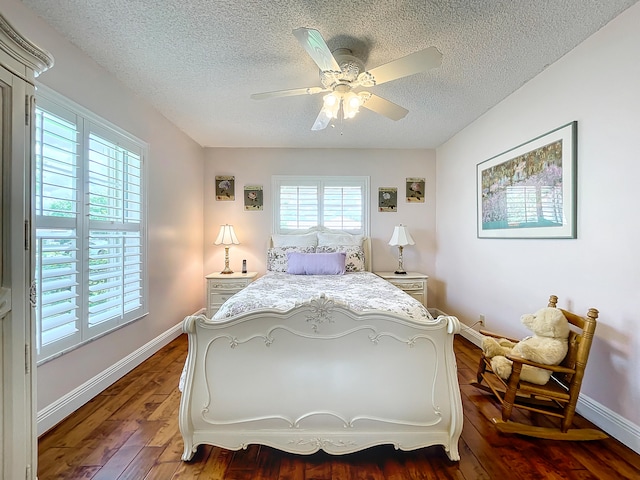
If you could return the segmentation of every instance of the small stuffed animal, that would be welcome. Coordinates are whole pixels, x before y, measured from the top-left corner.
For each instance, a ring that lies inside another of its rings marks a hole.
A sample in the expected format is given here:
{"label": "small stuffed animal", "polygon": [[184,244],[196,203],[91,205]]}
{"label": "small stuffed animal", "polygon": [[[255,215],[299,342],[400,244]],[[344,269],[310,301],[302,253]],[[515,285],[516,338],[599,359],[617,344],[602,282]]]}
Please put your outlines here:
{"label": "small stuffed animal", "polygon": [[[504,379],[508,379],[512,370],[512,362],[505,356],[510,353],[535,362],[547,365],[558,365],[564,358],[568,352],[569,323],[560,310],[552,307],[546,307],[533,314],[526,314],[521,317],[521,322],[532,331],[533,335],[525,338],[515,343],[506,339],[484,338],[482,344],[483,351],[486,357],[491,359],[491,368],[499,376]],[[542,385],[547,383],[551,375],[550,371],[527,365],[524,365],[520,376],[521,380]]]}

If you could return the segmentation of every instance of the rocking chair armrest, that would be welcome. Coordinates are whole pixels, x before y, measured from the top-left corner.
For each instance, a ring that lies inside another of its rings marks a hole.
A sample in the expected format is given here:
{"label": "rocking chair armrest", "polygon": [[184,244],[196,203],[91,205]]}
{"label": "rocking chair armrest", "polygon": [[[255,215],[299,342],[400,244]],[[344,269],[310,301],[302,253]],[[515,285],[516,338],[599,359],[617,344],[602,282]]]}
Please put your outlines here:
{"label": "rocking chair armrest", "polygon": [[519,363],[523,365],[528,365],[536,367],[554,372],[566,373],[570,374],[575,373],[575,369],[573,369],[558,365],[548,365],[542,364],[525,359],[515,355],[509,354],[505,357],[516,363]]}
{"label": "rocking chair armrest", "polygon": [[482,330],[479,330],[479,333],[485,336],[487,336],[495,338],[504,338],[512,342],[516,343],[520,340],[512,338],[499,334],[485,330],[480,329]]}

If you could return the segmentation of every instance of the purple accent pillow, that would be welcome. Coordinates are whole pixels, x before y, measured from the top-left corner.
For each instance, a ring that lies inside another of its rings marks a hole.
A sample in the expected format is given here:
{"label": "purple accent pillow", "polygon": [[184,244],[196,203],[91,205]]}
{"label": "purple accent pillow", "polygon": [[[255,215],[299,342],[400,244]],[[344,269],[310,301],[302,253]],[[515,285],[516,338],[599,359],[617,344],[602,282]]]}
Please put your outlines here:
{"label": "purple accent pillow", "polygon": [[345,263],[346,255],[344,252],[326,253],[309,253],[287,252],[287,262],[288,264],[287,273],[297,275],[343,275],[345,272]]}

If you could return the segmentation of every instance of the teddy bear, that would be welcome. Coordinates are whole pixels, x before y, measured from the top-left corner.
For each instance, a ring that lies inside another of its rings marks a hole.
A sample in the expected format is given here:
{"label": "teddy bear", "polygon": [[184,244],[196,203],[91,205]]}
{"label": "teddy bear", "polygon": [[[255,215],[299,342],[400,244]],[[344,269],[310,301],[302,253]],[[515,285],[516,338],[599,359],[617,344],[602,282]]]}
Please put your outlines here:
{"label": "teddy bear", "polygon": [[[521,317],[521,322],[534,334],[517,342],[512,342],[503,338],[483,337],[482,348],[485,356],[491,360],[491,368],[497,375],[506,380],[510,376],[512,369],[512,361],[506,358],[506,354],[512,354],[539,363],[547,365],[558,365],[566,356],[568,349],[568,339],[570,332],[569,323],[559,308],[547,307],[539,310],[534,314],[526,314]],[[524,364],[520,377],[521,380],[542,385],[547,384],[552,372]]]}

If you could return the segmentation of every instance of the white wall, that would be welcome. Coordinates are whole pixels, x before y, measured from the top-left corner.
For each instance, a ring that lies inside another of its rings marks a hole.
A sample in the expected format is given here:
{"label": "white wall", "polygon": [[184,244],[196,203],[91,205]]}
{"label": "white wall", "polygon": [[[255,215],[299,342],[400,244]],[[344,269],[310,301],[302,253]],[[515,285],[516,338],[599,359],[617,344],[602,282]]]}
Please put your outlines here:
{"label": "white wall", "polygon": [[[437,149],[437,255],[436,275],[441,282],[433,300],[440,307],[471,325],[481,313],[486,315],[488,329],[519,337],[528,334],[519,322],[520,315],[544,307],[550,294],[558,294],[561,307],[584,314],[590,306],[599,309],[600,317],[582,391],[587,396],[636,426],[640,424],[640,304],[640,256],[637,251],[640,234],[636,196],[640,174],[638,138],[640,131],[640,63],[637,58],[640,41],[640,4],[636,4],[446,143]],[[476,164],[573,120],[578,122],[578,193],[577,240],[508,240],[476,238]]]}
{"label": "white wall", "polygon": [[[272,206],[271,175],[370,175],[371,202],[370,208],[373,268],[379,270],[396,269],[398,248],[387,246],[394,226],[401,223],[408,226],[417,245],[404,248],[404,265],[406,270],[415,270],[430,274],[435,267],[435,152],[431,150],[368,150],[352,149],[346,150],[304,149],[220,149],[208,148],[206,152],[204,197],[205,201],[205,228],[204,268],[206,273],[220,271],[224,266],[224,248],[212,245],[221,224],[232,223],[242,245],[230,248],[230,265],[232,270],[240,271],[243,258],[247,260],[248,270],[264,273],[266,266],[266,252],[272,227]],[[232,202],[215,201],[215,175],[235,175],[236,200]],[[406,177],[424,177],[426,181],[426,203],[406,203],[404,193]],[[244,211],[243,190],[244,185],[262,185],[264,189],[264,211]],[[377,212],[377,193],[379,187],[398,187],[398,212]]]}
{"label": "white wall", "polygon": [[185,316],[202,307],[203,303],[202,271],[203,167],[203,149],[174,126],[141,99],[125,88],[109,74],[64,39],[19,2],[12,0],[3,0],[3,13],[10,23],[32,41],[51,52],[55,59],[54,68],[39,77],[39,81],[145,141],[151,146],[147,167],[149,208],[148,214],[149,316],[39,367],[37,373],[38,385],[38,410],[46,407],[101,373],[180,322]]}

